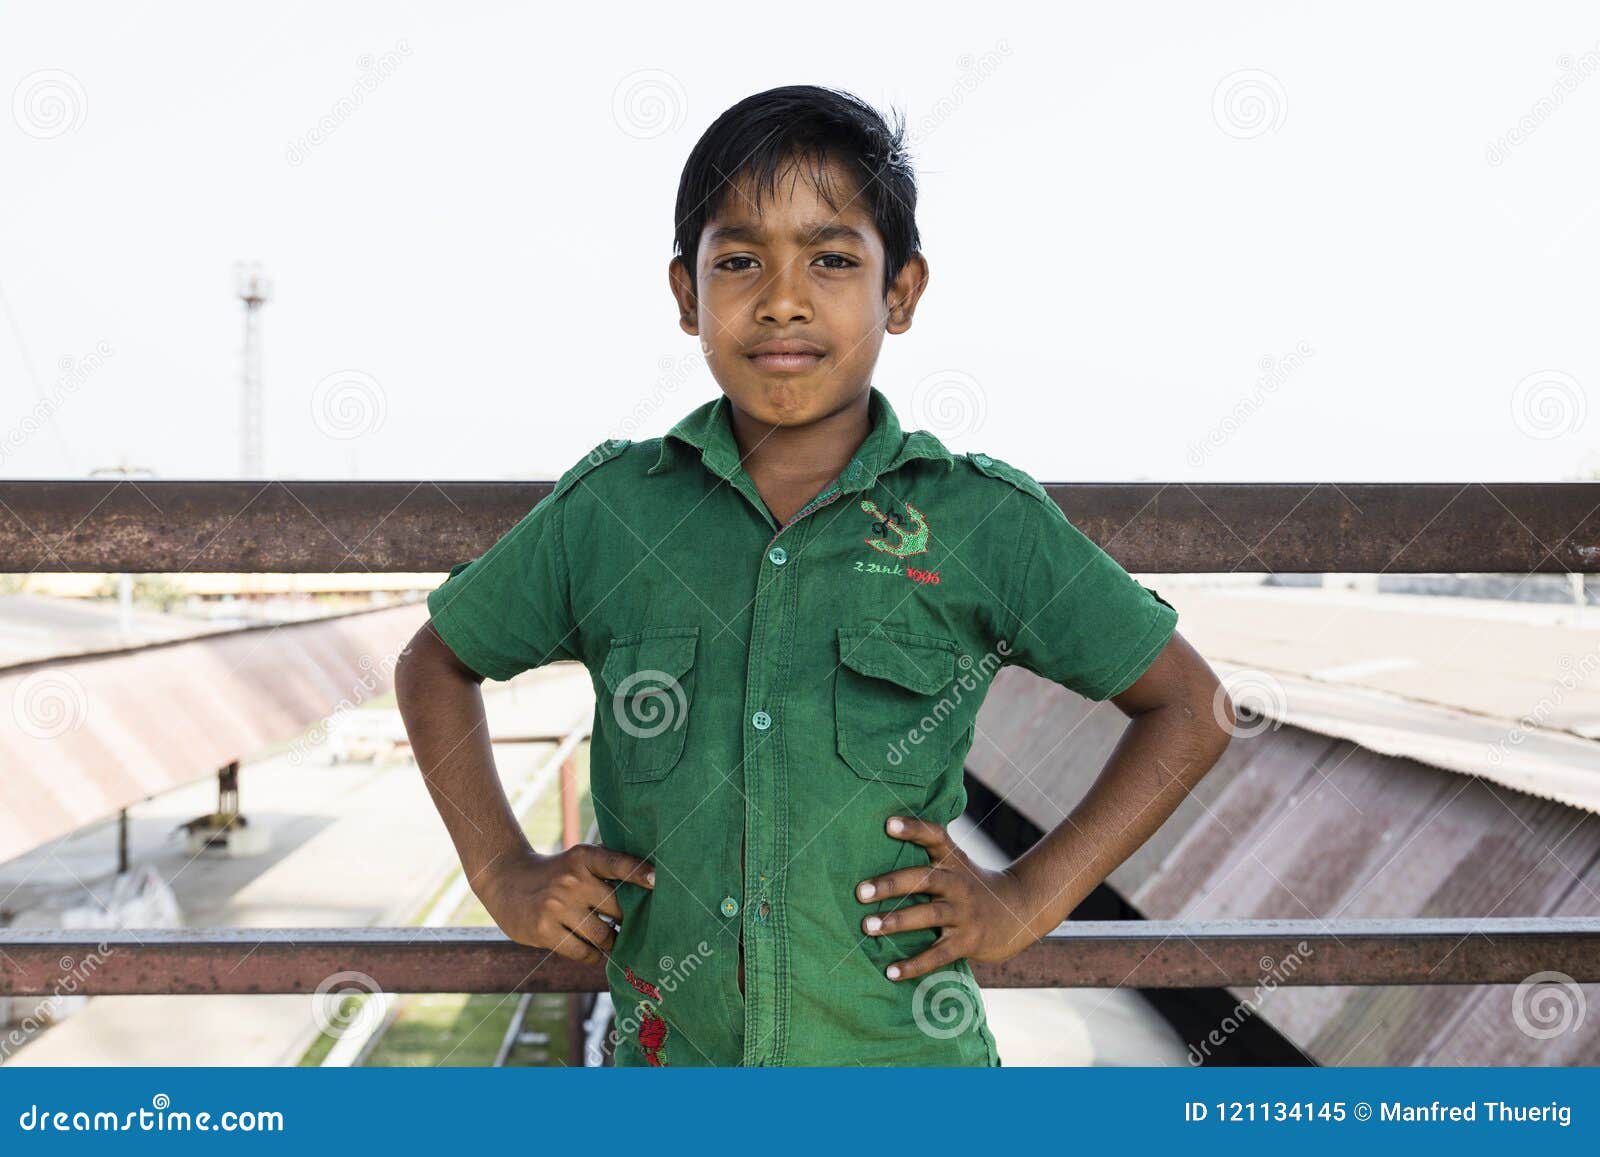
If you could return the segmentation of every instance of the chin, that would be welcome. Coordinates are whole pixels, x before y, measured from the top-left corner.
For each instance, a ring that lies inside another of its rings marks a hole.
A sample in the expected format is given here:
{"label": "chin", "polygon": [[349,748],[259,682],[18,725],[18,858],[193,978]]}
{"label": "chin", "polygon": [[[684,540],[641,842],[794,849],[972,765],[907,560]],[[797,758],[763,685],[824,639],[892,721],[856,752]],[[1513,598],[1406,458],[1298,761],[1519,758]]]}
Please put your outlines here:
{"label": "chin", "polygon": [[756,380],[731,390],[733,401],[753,418],[770,425],[801,425],[827,411],[831,392],[824,384],[790,376],[768,379],[758,376]]}

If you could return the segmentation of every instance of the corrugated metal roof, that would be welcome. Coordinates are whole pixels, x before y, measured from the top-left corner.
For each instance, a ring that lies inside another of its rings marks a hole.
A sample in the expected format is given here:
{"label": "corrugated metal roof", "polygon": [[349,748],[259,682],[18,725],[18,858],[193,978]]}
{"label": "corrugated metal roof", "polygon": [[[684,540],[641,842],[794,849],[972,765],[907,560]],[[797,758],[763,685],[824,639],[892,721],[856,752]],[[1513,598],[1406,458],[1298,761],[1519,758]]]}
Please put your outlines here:
{"label": "corrugated metal roof", "polygon": [[1563,730],[1530,725],[1438,704],[1424,703],[1372,688],[1334,685],[1284,672],[1214,660],[1210,664],[1231,687],[1256,688],[1262,694],[1249,700],[1268,715],[1310,731],[1350,741],[1369,751],[1412,758],[1430,766],[1481,778],[1525,793],[1600,814],[1600,743]]}
{"label": "corrugated metal roof", "polygon": [[63,658],[67,656],[123,650],[236,629],[241,623],[217,623],[182,615],[157,613],[135,604],[124,621],[115,601],[43,597],[35,594],[0,595],[0,668]]}
{"label": "corrugated metal roof", "polygon": [[0,731],[0,859],[12,858],[149,796],[212,774],[228,763],[297,736],[345,702],[353,706],[389,691],[397,654],[426,619],[426,608],[420,604],[288,624],[239,629],[110,653],[54,659],[0,669],[0,702],[10,703],[12,717]]}
{"label": "corrugated metal roof", "polygon": [[[1514,791],[1484,779],[1441,770],[1416,760],[1373,752],[1347,740],[1285,724],[1252,736],[1237,736],[1212,771],[1151,840],[1113,873],[1108,882],[1148,918],[1189,920],[1293,918],[1600,915],[1600,816]],[[1539,1040],[1517,1027],[1511,987],[1438,987],[1428,988],[1276,988],[1265,996],[1259,1012],[1308,1055],[1326,1064],[1600,1064],[1600,1018],[1589,1016],[1573,1031]],[[968,770],[1042,829],[1054,827],[1086,791],[1128,722],[1112,704],[1093,704],[1018,667],[1001,670],[981,712]],[[1590,1004],[1600,1000],[1600,986],[1581,986]]]}

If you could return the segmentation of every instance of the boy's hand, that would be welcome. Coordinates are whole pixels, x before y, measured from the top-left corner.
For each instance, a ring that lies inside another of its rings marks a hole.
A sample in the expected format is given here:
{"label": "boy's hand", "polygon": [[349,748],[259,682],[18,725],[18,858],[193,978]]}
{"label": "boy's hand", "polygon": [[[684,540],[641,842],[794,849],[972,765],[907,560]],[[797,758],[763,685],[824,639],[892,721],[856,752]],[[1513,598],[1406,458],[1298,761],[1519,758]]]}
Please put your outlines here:
{"label": "boy's hand", "polygon": [[529,850],[516,859],[503,860],[481,872],[472,887],[499,928],[514,942],[552,950],[563,957],[586,963],[596,963],[608,956],[616,937],[615,929],[600,918],[602,914],[620,922],[622,914],[612,881],[627,882],[653,889],[656,875],[650,863],[637,857],[592,844],[579,844],[547,856]]}
{"label": "boy's hand", "polygon": [[942,930],[940,938],[926,950],[885,970],[890,980],[908,979],[928,973],[962,957],[986,962],[1006,960],[1037,940],[1029,925],[1037,917],[1020,881],[1008,871],[993,871],[978,866],[954,843],[943,825],[912,817],[890,816],[885,825],[889,835],[921,845],[931,853],[928,866],[903,869],[863,881],[856,889],[857,901],[872,902],[891,897],[923,893],[933,896],[932,900],[864,918],[861,927],[869,935],[935,927]]}

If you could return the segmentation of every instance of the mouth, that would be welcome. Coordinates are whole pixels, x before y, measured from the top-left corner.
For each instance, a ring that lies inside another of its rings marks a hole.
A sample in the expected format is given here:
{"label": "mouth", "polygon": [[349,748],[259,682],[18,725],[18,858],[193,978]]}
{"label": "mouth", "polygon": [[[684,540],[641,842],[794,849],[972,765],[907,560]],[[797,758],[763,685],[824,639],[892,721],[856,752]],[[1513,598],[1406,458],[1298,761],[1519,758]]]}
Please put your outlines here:
{"label": "mouth", "polygon": [[823,355],[807,354],[764,354],[762,355],[750,355],[749,359],[757,368],[769,372],[797,372],[809,370],[818,365],[823,359]]}
{"label": "mouth", "polygon": [[821,347],[809,342],[790,340],[775,340],[755,346],[745,355],[755,367],[765,372],[790,373],[808,371],[817,366],[828,355]]}

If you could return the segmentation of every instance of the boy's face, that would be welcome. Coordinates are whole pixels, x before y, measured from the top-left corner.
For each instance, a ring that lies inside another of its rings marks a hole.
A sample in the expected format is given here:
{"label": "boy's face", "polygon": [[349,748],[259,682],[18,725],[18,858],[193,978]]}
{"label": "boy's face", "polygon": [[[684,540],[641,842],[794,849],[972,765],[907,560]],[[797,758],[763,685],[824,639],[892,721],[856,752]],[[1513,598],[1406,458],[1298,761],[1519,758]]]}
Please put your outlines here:
{"label": "boy's face", "polygon": [[668,267],[671,287],[680,309],[680,326],[698,337],[713,375],[730,400],[750,417],[770,425],[803,425],[834,413],[867,392],[884,334],[906,331],[927,278],[926,260],[915,253],[884,295],[885,254],[882,239],[845,171],[829,162],[829,185],[842,207],[836,211],[818,192],[805,165],[787,168],[756,214],[754,192],[743,180],[703,229],[696,255],[696,281],[693,287],[677,258]]}

